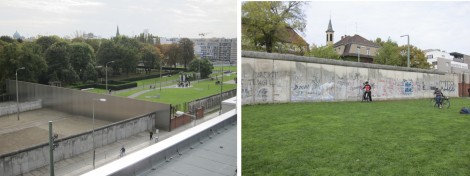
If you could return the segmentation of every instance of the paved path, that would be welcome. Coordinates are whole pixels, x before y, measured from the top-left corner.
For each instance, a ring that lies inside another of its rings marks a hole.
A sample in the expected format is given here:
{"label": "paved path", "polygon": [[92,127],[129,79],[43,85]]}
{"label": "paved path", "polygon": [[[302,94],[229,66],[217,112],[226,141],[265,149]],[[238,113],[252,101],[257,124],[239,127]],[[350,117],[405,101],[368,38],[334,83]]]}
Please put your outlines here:
{"label": "paved path", "polygon": [[[123,145],[126,149],[126,153],[128,154],[139,150],[155,143],[154,141],[149,141],[149,132],[143,132],[136,135],[130,137],[96,149],[96,156],[95,167],[98,167],[115,160],[119,158],[119,150]],[[89,151],[71,158],[54,163],[55,169],[55,175],[73,176],[82,174],[87,172],[93,169],[92,151]],[[193,123],[188,123],[188,124],[173,130],[170,132],[160,131],[158,135],[161,141],[189,128],[192,128]],[[49,165],[37,169],[29,172],[23,175],[25,176],[41,176],[49,174]],[[202,119],[196,120],[196,125],[215,117],[219,115],[218,111],[218,113],[208,114]]]}

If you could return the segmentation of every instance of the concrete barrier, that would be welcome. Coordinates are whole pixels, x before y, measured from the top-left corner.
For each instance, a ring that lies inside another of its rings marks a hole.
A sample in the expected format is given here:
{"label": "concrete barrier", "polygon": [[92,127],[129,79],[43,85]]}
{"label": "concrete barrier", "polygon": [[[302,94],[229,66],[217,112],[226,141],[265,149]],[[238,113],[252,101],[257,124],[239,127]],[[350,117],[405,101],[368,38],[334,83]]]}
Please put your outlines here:
{"label": "concrete barrier", "polygon": [[[16,102],[5,102],[0,104],[0,116],[12,114],[14,114],[18,112],[18,108]],[[42,107],[42,101],[40,98],[39,100],[24,102],[20,102],[19,105],[20,112],[28,111],[32,110],[41,109]]]}
{"label": "concrete barrier", "polygon": [[243,51],[242,54],[242,104],[298,102],[335,101],[361,101],[363,83],[369,81],[372,87],[372,96],[373,100],[409,99],[433,97],[433,92],[435,88],[442,88],[445,95],[454,97],[458,95],[458,75],[452,74],[447,74],[438,71],[364,63],[326,59],[280,54]]}
{"label": "concrete barrier", "polygon": [[[0,176],[6,176],[21,175],[32,170],[45,166],[49,164],[49,146],[47,142],[43,144],[39,145],[0,156]],[[153,130],[153,125],[155,124],[156,114],[152,113],[140,117],[136,117],[99,128],[95,129],[95,145],[98,147],[109,144],[147,130]],[[54,151],[54,161],[58,161],[69,158],[93,149],[92,131],[87,132],[56,140],[59,145]]]}

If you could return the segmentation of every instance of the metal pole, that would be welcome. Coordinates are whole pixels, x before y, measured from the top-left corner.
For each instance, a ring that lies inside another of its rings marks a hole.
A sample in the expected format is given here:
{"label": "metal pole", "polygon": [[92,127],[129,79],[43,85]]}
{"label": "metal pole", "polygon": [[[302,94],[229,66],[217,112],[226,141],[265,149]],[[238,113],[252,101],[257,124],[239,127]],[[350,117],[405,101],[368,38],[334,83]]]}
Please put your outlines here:
{"label": "metal pole", "polygon": [[92,104],[93,108],[93,119],[92,132],[93,148],[93,169],[95,169],[95,141],[94,134],[95,118],[94,113],[95,109],[94,104],[95,106],[95,101],[94,99]]}
{"label": "metal pole", "polygon": [[222,113],[222,95],[223,81],[223,75],[224,77],[223,68],[223,61],[222,63],[222,69],[221,67],[222,72],[221,81],[220,86],[221,84],[220,93],[220,106],[219,115],[223,114]]}
{"label": "metal pole", "polygon": [[19,110],[20,112],[19,107],[19,100],[18,85],[18,81],[17,74],[18,70],[17,70],[15,75],[16,77],[16,93],[17,107],[17,119],[19,122]]}
{"label": "metal pole", "polygon": [[107,79],[108,81],[107,76],[107,72],[108,68],[107,70],[108,66],[106,66],[110,63],[114,63],[116,61],[109,61],[111,62],[107,62],[105,65],[106,69],[105,67],[106,72],[105,70],[106,74],[106,84],[105,82],[106,86],[106,91],[109,92],[108,88],[108,84],[107,81],[108,83]]}
{"label": "metal pole", "polygon": [[408,69],[410,66],[410,46],[409,39],[409,35],[407,35],[408,41],[408,49],[407,64]]}
{"label": "metal pole", "polygon": [[161,62],[160,65],[160,98],[161,96],[161,91],[162,77],[161,73],[162,69],[162,66],[163,62]]}
{"label": "metal pole", "polygon": [[52,126],[52,121],[49,121],[49,144],[50,160],[50,176],[54,176],[54,169],[53,152],[53,143]]}
{"label": "metal pole", "polygon": [[104,65],[106,66],[105,69],[106,76],[105,80],[106,88],[106,92],[109,92],[108,88],[107,79],[107,69],[108,71],[107,67],[107,63]]}
{"label": "metal pole", "polygon": [[361,48],[357,47],[358,61],[359,63],[360,61],[360,54],[359,53],[360,49]]}
{"label": "metal pole", "polygon": [[19,70],[25,69],[25,67],[21,67],[21,68],[16,69],[15,75],[16,79],[16,92],[17,108],[17,119],[19,122],[19,115],[20,111],[19,106],[19,99],[18,84],[18,77],[17,79],[18,75],[17,77],[18,73],[18,69]]}

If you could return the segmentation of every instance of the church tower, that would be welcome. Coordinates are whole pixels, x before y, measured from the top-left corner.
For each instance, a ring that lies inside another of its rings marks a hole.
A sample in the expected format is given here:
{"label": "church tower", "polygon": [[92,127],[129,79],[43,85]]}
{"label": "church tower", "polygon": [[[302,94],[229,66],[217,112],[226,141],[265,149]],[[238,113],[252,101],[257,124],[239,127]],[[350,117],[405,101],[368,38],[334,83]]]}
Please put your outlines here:
{"label": "church tower", "polygon": [[327,31],[326,32],[326,43],[327,45],[331,45],[333,44],[334,30],[332,28],[331,18],[330,18]]}
{"label": "church tower", "polygon": [[117,28],[116,37],[120,36],[119,29],[118,25]]}

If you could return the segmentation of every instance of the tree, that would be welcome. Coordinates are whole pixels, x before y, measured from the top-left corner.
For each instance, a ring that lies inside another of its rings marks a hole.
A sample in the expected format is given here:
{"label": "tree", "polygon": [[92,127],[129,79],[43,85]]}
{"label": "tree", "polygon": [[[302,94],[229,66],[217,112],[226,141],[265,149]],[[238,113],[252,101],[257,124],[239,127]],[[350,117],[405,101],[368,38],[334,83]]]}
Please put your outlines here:
{"label": "tree", "polygon": [[[115,61],[116,62],[107,66],[113,68],[108,70],[108,74],[110,73],[114,73],[115,69],[116,71],[118,67],[118,64],[117,64],[119,56],[117,52],[117,48],[116,44],[112,41],[108,40],[104,40],[100,46],[98,50],[96,55],[97,63],[98,64],[104,67],[105,67],[105,64],[111,61]],[[106,72],[106,70],[103,71]]]}
{"label": "tree", "polygon": [[290,27],[295,30],[302,32],[304,31],[306,24],[305,13],[301,10],[302,6],[307,4],[307,2],[289,1],[290,2],[272,1],[254,1],[250,2],[244,2],[242,5],[242,38],[246,37],[253,42],[247,42],[256,45],[265,46],[267,52],[271,53],[275,44],[283,39],[288,34],[286,27]]}
{"label": "tree", "polygon": [[41,46],[41,50],[43,53],[53,44],[57,42],[62,41],[62,39],[61,39],[57,36],[42,36],[38,38],[35,42]]}
{"label": "tree", "polygon": [[[410,45],[410,67],[416,68],[429,69],[430,69],[431,65],[427,62],[427,58],[425,57],[425,53],[421,50],[415,46]],[[403,67],[408,65],[406,63],[408,59],[407,57],[408,47],[407,45],[404,45],[399,47],[400,55],[400,59],[404,61]]]}
{"label": "tree", "polygon": [[179,62],[183,64],[185,69],[187,68],[187,64],[193,60],[195,56],[194,53],[194,44],[190,39],[186,38],[182,38],[179,42],[178,44],[179,46],[181,57],[180,56],[181,62]]}
{"label": "tree", "polygon": [[162,58],[162,55],[159,49],[151,45],[146,45],[142,48],[141,53],[141,60],[144,65],[144,67],[146,74],[150,74],[151,70],[152,69],[156,67],[154,66],[160,66],[160,63],[159,63]]}
{"label": "tree", "polygon": [[377,50],[377,53],[374,59],[374,63],[378,64],[391,65],[398,66],[402,66],[404,65],[403,61],[400,57],[399,53],[399,49],[398,44],[390,39],[387,40],[387,41],[383,43],[382,47]]}
{"label": "tree", "polygon": [[45,57],[48,67],[48,71],[47,71],[50,81],[60,81],[64,84],[70,84],[75,83],[78,79],[78,77],[70,62],[69,44],[63,41],[56,43],[52,45],[47,49],[45,53]]}
{"label": "tree", "polygon": [[199,69],[200,67],[201,78],[208,78],[211,73],[212,75],[213,66],[212,62],[211,62],[207,59],[195,59],[189,63],[189,69],[190,71],[199,73]]}
{"label": "tree", "polygon": [[5,42],[8,43],[13,43],[15,41],[12,37],[8,36],[0,36],[0,40]]}
{"label": "tree", "polygon": [[315,47],[315,46],[311,48],[310,52],[308,52],[304,55],[308,56],[311,56],[320,58],[337,59],[337,60],[340,59],[340,55],[335,51],[332,45],[326,45],[328,46]]}
{"label": "tree", "polygon": [[77,73],[79,77],[83,82],[87,82],[96,80],[97,78],[97,73],[95,69],[95,63],[96,63],[94,50],[91,46],[86,43],[82,42],[76,42],[78,43],[74,43],[70,44],[69,48],[70,60],[71,65],[73,68]]}
{"label": "tree", "polygon": [[163,56],[167,62],[165,63],[168,65],[176,67],[176,66],[181,55],[179,52],[179,46],[176,44],[162,44],[164,45],[159,45],[156,47],[160,48],[161,53],[162,51]]}
{"label": "tree", "polygon": [[19,79],[30,82],[38,82],[41,75],[45,74],[47,70],[47,65],[42,53],[41,52],[41,48],[38,44],[30,42],[24,42],[21,46],[20,45],[21,49],[18,59],[18,68],[21,67],[25,67],[25,69],[21,71],[21,74],[18,74],[18,79]]}
{"label": "tree", "polygon": [[124,36],[121,36],[114,38],[114,40],[116,44],[118,57],[117,58],[119,62],[112,64],[120,67],[119,68],[128,75],[129,73],[137,71],[136,70],[137,64],[139,57],[140,59],[139,52],[140,48],[142,47],[140,43],[135,39],[132,39]]}

